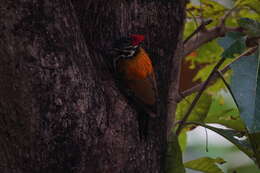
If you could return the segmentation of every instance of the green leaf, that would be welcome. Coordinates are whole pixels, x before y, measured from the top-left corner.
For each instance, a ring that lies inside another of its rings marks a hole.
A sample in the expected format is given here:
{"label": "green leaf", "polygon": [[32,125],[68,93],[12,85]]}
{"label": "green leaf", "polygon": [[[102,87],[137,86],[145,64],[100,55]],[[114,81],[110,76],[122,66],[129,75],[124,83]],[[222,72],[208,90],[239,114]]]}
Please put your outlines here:
{"label": "green leaf", "polygon": [[217,11],[218,10],[219,11],[227,9],[224,5],[221,4],[216,1],[212,0],[201,0],[201,3],[206,7],[210,8],[212,12],[213,9]]}
{"label": "green leaf", "polygon": [[189,60],[199,63],[215,63],[219,59],[222,52],[222,48],[219,45],[215,40],[209,42],[205,44],[204,44],[196,50],[196,51],[198,55],[194,58],[189,58]]}
{"label": "green leaf", "polygon": [[239,108],[240,114],[246,125],[249,131],[249,133],[255,133],[260,132],[260,82],[259,59],[259,50],[258,52],[250,56],[246,56],[241,58],[240,60],[235,62],[236,63],[231,64],[231,68],[233,71],[233,75],[231,81],[231,88],[239,106]]}
{"label": "green leaf", "polygon": [[201,68],[193,79],[193,81],[201,80],[202,81],[206,81],[206,80],[208,77],[210,73],[216,64],[215,63],[213,64],[205,65],[202,69]]}
{"label": "green leaf", "polygon": [[245,29],[248,36],[251,37],[260,37],[260,23],[255,20],[248,18],[240,18],[238,22],[240,26],[241,27]]}
{"label": "green leaf", "polygon": [[167,150],[166,160],[166,164],[165,169],[166,167],[166,173],[185,173],[185,171],[182,159],[182,152],[179,145],[177,136],[173,133],[172,134],[169,138]]}
{"label": "green leaf", "polygon": [[204,122],[207,123],[217,123],[233,129],[239,131],[245,131],[245,126],[243,122],[240,117],[239,112],[234,102],[232,97],[226,92],[224,92],[223,89],[220,93],[219,91],[217,95],[213,97],[213,100],[209,111],[207,117]]}
{"label": "green leaf", "polygon": [[194,19],[192,18],[201,19],[199,18],[203,16],[203,19],[212,19],[213,21],[213,22],[205,27],[210,28],[211,28],[217,25],[218,21],[219,20],[221,16],[223,16],[228,9],[227,7],[213,0],[200,0],[200,3],[194,2],[195,1],[190,1],[187,6],[187,12],[188,10],[187,17],[189,19]]}
{"label": "green leaf", "polygon": [[[258,0],[237,0],[235,1],[240,1],[239,6],[240,7],[247,7],[247,13],[251,13],[253,12],[258,13],[258,16],[260,13],[260,1]],[[259,15],[258,17],[259,19]]]}
{"label": "green leaf", "polygon": [[201,158],[184,163],[185,168],[187,168],[199,171],[206,173],[225,173],[216,165],[218,164],[222,164],[226,162],[221,158],[217,158],[215,159],[208,157],[203,157]]}
{"label": "green leaf", "polygon": [[246,47],[245,42],[246,38],[242,33],[236,32],[228,32],[224,38],[222,38],[218,39],[218,43],[224,48],[224,52],[222,53],[222,57],[225,58],[235,58],[235,55],[243,53]]}
{"label": "green leaf", "polygon": [[[195,109],[193,109],[188,119],[188,121],[203,122],[206,117],[209,110],[212,99],[212,96],[206,93],[204,93],[200,98],[197,104],[196,105]],[[176,114],[177,121],[182,119],[184,115],[187,111],[189,107],[195,96],[195,94],[192,94],[184,99],[178,104]]]}
{"label": "green leaf", "polygon": [[248,139],[239,139],[242,138],[244,134],[239,132],[235,130],[229,129],[223,129],[210,126],[205,124],[197,123],[191,123],[193,124],[202,126],[215,132],[223,137],[232,143],[236,146],[243,152],[249,156],[251,158],[253,158],[253,151]]}
{"label": "green leaf", "polygon": [[[244,8],[240,10],[239,13],[239,17],[238,15],[236,19],[237,21],[237,23],[239,26],[238,21],[237,19],[239,18],[248,18],[258,21],[260,21],[260,19],[259,15],[260,13],[257,13],[253,12],[254,11],[247,9],[249,8]],[[260,8],[259,7],[259,12],[260,12]],[[260,4],[258,1],[259,5],[260,5]],[[254,8],[253,5],[252,7]]]}
{"label": "green leaf", "polygon": [[194,32],[197,27],[195,22],[194,21],[190,21],[185,23],[184,38],[186,39],[191,33],[192,35],[193,30]]}
{"label": "green leaf", "polygon": [[[225,11],[228,10],[225,6],[215,1],[211,0],[202,0],[200,1],[202,4],[203,16],[208,17],[206,18],[217,19],[215,20],[219,19],[219,17],[224,15]],[[200,13],[199,15],[201,15]]]}
{"label": "green leaf", "polygon": [[178,137],[179,145],[180,143],[181,151],[184,152],[185,151],[187,143],[187,132],[184,130],[183,130]]}

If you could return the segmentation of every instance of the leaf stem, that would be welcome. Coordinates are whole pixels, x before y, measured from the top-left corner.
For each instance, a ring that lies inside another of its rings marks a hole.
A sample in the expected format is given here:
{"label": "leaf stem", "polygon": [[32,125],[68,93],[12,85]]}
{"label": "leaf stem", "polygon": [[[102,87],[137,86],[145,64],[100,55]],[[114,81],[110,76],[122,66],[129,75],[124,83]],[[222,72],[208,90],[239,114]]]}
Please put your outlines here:
{"label": "leaf stem", "polygon": [[204,22],[201,22],[203,23],[199,25],[196,30],[189,35],[183,42],[183,44],[187,43],[193,36],[202,30],[205,29],[205,26],[211,23],[212,23],[213,20],[208,20]]}

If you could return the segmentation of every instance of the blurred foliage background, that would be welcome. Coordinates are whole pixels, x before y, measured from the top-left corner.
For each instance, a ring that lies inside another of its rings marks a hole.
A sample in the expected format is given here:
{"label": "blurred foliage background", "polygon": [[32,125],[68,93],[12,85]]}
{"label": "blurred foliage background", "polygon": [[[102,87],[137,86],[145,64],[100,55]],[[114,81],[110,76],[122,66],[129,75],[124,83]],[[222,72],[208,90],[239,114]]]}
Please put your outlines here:
{"label": "blurred foliage background", "polygon": [[[241,118],[241,109],[237,109],[237,104],[241,105],[242,98],[238,98],[238,104],[234,100],[223,80],[219,79],[204,91],[198,102],[188,118],[187,122],[195,122],[195,124],[187,125],[182,130],[179,136],[179,143],[183,156],[184,166],[187,173],[203,172],[210,173],[246,173],[260,173],[257,164],[258,160],[256,154],[260,155],[259,148],[252,148],[259,138],[259,134],[250,138],[250,135],[246,135],[247,131],[251,129],[245,116]],[[214,67],[220,59],[226,56],[225,60],[221,67],[222,68],[234,61],[234,58],[248,48],[246,41],[255,36],[259,38],[260,34],[260,0],[191,0],[187,7],[187,19],[184,32],[184,39],[191,35],[201,23],[208,20],[213,20],[210,24],[206,25],[206,29],[209,30],[221,24],[224,18],[226,18],[224,24],[227,27],[242,27],[246,32],[239,36],[230,35],[226,34],[225,38],[219,37],[201,46],[186,57],[182,63],[182,67],[180,88],[180,92],[184,92],[206,80]],[[195,93],[184,98],[178,105],[175,122],[181,121],[185,113],[191,104],[195,96]],[[233,74],[232,69],[222,75],[229,84]],[[233,39],[232,45],[228,48],[224,46]],[[239,87],[231,84],[231,88],[235,90]],[[169,168],[167,172],[173,172],[174,168]],[[255,54],[255,59],[259,59],[259,55]],[[260,119],[255,117],[251,122]],[[240,76],[241,84],[244,79]],[[253,67],[252,62],[248,65]],[[202,126],[198,126],[201,122]],[[177,150],[175,146],[174,151]],[[245,18],[251,21],[245,20]]]}

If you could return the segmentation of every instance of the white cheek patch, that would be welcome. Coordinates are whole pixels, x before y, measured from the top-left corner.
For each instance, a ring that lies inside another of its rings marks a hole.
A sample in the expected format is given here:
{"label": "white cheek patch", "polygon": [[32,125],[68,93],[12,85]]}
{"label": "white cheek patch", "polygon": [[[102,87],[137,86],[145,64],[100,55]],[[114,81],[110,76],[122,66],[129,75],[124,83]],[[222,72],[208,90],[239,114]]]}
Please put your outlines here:
{"label": "white cheek patch", "polygon": [[120,52],[120,55],[117,57],[124,58],[129,58],[133,57],[137,50],[135,49],[131,49],[127,50],[126,49],[118,51]]}
{"label": "white cheek patch", "polygon": [[137,51],[134,50],[129,51],[129,54],[126,56],[128,57],[132,57],[135,53]]}
{"label": "white cheek patch", "polygon": [[131,59],[135,54],[137,50],[138,46],[139,45],[134,45],[136,46],[131,46],[125,47],[122,49],[116,48],[112,49],[120,54],[119,55],[113,59],[113,67],[115,71],[117,70],[118,62],[122,59]]}
{"label": "white cheek patch", "polygon": [[130,46],[124,48],[126,49],[135,49],[139,46],[137,45],[133,46]]}

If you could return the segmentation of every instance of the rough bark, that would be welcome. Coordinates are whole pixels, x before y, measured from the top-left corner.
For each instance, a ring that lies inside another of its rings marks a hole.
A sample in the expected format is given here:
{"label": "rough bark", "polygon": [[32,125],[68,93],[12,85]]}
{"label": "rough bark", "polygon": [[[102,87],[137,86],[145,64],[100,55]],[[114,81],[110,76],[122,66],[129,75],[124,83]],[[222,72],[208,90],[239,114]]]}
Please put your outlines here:
{"label": "rough bark", "polygon": [[[175,54],[180,38],[184,17],[184,1],[114,0],[109,1],[105,0],[58,0],[19,0],[15,1],[1,0],[0,5],[0,144],[0,172],[4,173],[37,172],[73,172],[110,173],[164,172],[164,158],[166,146],[167,97],[170,85],[177,86],[178,65],[180,60]],[[108,72],[103,50],[108,49],[114,39],[130,33],[142,33],[146,35],[145,48],[150,54],[156,67],[160,93],[160,117],[151,121],[147,140],[139,140],[137,114],[133,107],[128,104],[126,98],[120,93],[115,84],[112,75]]]}

